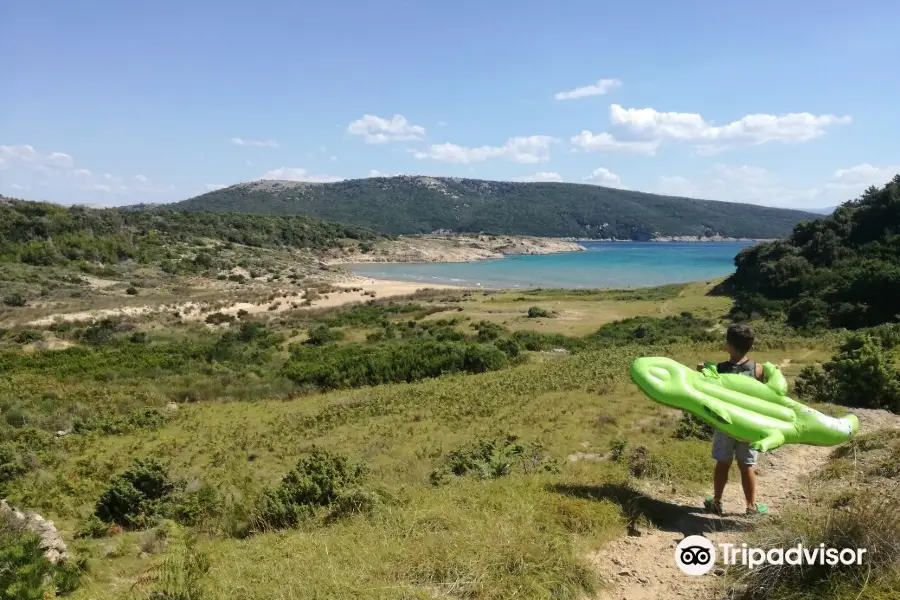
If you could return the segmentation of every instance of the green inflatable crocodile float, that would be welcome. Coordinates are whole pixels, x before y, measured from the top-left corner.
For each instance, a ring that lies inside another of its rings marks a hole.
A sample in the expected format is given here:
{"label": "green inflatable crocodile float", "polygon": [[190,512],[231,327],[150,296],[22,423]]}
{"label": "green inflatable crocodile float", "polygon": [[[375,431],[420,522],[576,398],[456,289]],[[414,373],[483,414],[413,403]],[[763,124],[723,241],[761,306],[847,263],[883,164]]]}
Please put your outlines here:
{"label": "green inflatable crocodile float", "polygon": [[707,362],[701,371],[689,368],[669,358],[657,357],[642,357],[633,361],[630,370],[631,377],[640,389],[653,400],[664,405],[687,411],[737,440],[749,442],[752,449],[767,452],[789,443],[822,446],[836,445],[849,439],[859,430],[858,418],[853,414],[840,418],[834,418],[806,406],[786,396],[787,382],[776,366],[770,363],[763,364],[766,384],[741,374],[719,374],[713,364]]}

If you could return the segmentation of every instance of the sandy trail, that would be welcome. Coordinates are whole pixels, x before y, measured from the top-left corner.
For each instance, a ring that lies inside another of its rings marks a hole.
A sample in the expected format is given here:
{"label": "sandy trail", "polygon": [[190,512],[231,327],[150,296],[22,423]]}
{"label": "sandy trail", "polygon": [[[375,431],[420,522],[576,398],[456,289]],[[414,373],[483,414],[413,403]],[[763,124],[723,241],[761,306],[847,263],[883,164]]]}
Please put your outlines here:
{"label": "sandy trail", "polygon": [[[238,302],[222,308],[212,309],[207,303],[191,301],[175,304],[164,304],[104,309],[52,314],[29,322],[28,325],[42,327],[48,326],[57,321],[85,321],[101,318],[124,316],[140,316],[165,312],[179,312],[184,320],[201,320],[210,313],[217,312],[234,315],[243,309],[251,314],[275,314],[289,310],[309,310],[335,307],[356,302],[364,302],[375,299],[410,295],[425,289],[462,289],[457,286],[434,284],[422,285],[418,283],[381,280],[351,275],[330,284],[342,290],[322,295],[307,306],[300,306],[304,299],[302,294],[278,298],[272,302],[258,304],[247,302]],[[362,291],[354,291],[350,288],[361,288]],[[277,307],[270,310],[270,306],[277,303]],[[292,303],[297,304],[297,308],[292,307]]]}
{"label": "sandy trail", "polygon": [[[607,585],[593,600],[646,600],[668,598],[690,598],[694,600],[712,600],[725,597],[724,567],[717,567],[711,574],[697,577],[684,574],[676,567],[674,560],[675,545],[687,535],[703,534],[717,545],[724,542],[743,544],[742,532],[752,525],[752,519],[743,515],[744,500],[737,467],[733,468],[723,499],[726,514],[722,517],[706,514],[702,509],[703,497],[670,496],[663,498],[648,491],[643,513],[652,515],[653,527],[611,542],[587,558]],[[824,465],[832,449],[802,445],[786,445],[769,454],[760,454],[757,470],[758,478],[757,491],[758,501],[768,505],[773,515],[791,506],[806,503],[811,495],[806,476]],[[900,416],[881,410],[855,409],[863,433],[885,428],[900,428]],[[712,464],[710,460],[710,494],[711,490]]]}

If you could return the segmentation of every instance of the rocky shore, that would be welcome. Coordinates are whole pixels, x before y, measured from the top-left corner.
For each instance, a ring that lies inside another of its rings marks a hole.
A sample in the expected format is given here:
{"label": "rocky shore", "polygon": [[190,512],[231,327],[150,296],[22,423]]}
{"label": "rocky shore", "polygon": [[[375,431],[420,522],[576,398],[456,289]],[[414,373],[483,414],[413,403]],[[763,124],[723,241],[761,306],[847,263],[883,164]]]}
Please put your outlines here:
{"label": "rocky shore", "polygon": [[574,241],[526,236],[494,235],[426,235],[422,236],[401,237],[397,239],[379,243],[368,252],[336,252],[326,257],[324,262],[329,265],[360,263],[433,263],[466,262],[500,258],[510,255],[536,255],[567,252],[584,251],[584,247]]}

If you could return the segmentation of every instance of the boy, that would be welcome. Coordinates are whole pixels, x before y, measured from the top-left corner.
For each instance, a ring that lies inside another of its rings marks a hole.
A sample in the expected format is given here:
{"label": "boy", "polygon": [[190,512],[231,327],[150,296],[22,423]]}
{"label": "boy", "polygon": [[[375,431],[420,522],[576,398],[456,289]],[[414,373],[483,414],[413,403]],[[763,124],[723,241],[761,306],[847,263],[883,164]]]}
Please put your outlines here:
{"label": "boy", "polygon": [[[712,456],[716,463],[714,474],[714,497],[706,497],[705,508],[709,511],[722,515],[721,499],[727,482],[732,461],[736,456],[740,472],[746,503],[746,514],[767,514],[768,508],[764,505],[755,502],[756,488],[756,475],[754,469],[757,459],[758,452],[750,448],[748,443],[736,440],[717,430],[713,439]],[[754,340],[753,331],[745,324],[732,324],[728,329],[726,335],[725,351],[729,354],[729,359],[717,365],[718,373],[737,373],[753,377],[760,381],[765,379],[762,366],[746,357],[752,347]],[[698,370],[703,368],[703,364],[699,364]]]}

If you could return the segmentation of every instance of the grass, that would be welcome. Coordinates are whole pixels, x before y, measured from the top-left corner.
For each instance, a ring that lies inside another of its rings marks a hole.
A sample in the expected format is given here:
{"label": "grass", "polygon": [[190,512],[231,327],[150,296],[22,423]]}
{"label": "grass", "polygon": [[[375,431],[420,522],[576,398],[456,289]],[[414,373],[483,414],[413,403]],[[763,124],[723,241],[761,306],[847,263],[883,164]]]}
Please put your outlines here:
{"label": "grass", "polygon": [[[675,438],[680,415],[646,399],[630,383],[626,369],[634,357],[650,353],[671,356],[689,365],[718,354],[720,344],[703,334],[716,322],[688,321],[680,313],[693,306],[699,319],[714,319],[723,312],[721,298],[706,296],[703,284],[631,292],[534,293],[519,301],[498,293],[450,299],[446,292],[421,294],[415,300],[299,314],[266,315],[219,326],[141,319],[116,325],[110,342],[101,330],[75,326],[51,332],[76,346],[64,351],[24,353],[14,341],[0,355],[6,375],[0,388],[7,445],[0,448],[0,458],[15,467],[15,477],[0,484],[12,504],[41,512],[60,525],[69,540],[84,524],[112,479],[127,469],[134,458],[156,458],[185,491],[214,489],[200,521],[165,545],[141,531],[73,542],[93,567],[72,599],[112,599],[137,582],[136,593],[162,592],[167,575],[190,583],[192,598],[472,598],[581,598],[599,585],[582,557],[590,549],[626,532],[636,518],[653,518],[651,502],[637,516],[620,497],[637,478],[692,494],[708,484],[709,445],[705,440]],[[466,335],[465,344],[489,347],[527,331],[536,344],[570,344],[571,354],[523,353],[498,370],[318,393],[298,388],[279,375],[282,364],[352,348],[416,348],[420,338]],[[314,446],[366,466],[363,491],[377,493],[379,501],[364,511],[350,510],[340,518],[300,519],[295,529],[248,535],[247,523],[264,489],[276,486]],[[830,343],[772,329],[757,359],[780,363],[786,358],[828,356]],[[450,477],[435,486],[430,474],[460,462],[460,452],[512,434],[524,448],[494,451],[473,469],[495,475]],[[304,343],[310,330],[323,326],[342,332],[342,339],[319,335],[320,348]],[[569,461],[577,452],[605,455],[618,443],[619,460]],[[53,433],[76,418],[95,425],[58,439]],[[527,308],[538,304],[557,313],[557,319],[527,318]],[[585,314],[559,330],[551,329],[576,310]],[[389,331],[396,337],[366,342],[367,334]],[[637,327],[651,328],[662,335],[635,337]],[[504,327],[494,310],[517,315]],[[622,317],[643,317],[629,323],[601,326]],[[540,337],[555,331],[584,337]],[[532,463],[557,465],[557,469],[526,468]],[[135,331],[148,333],[140,342],[129,342]],[[684,335],[699,329],[704,333],[692,341]],[[9,421],[13,408],[25,422]],[[267,323],[261,330],[244,323]],[[174,398],[178,410],[165,408]]]}

